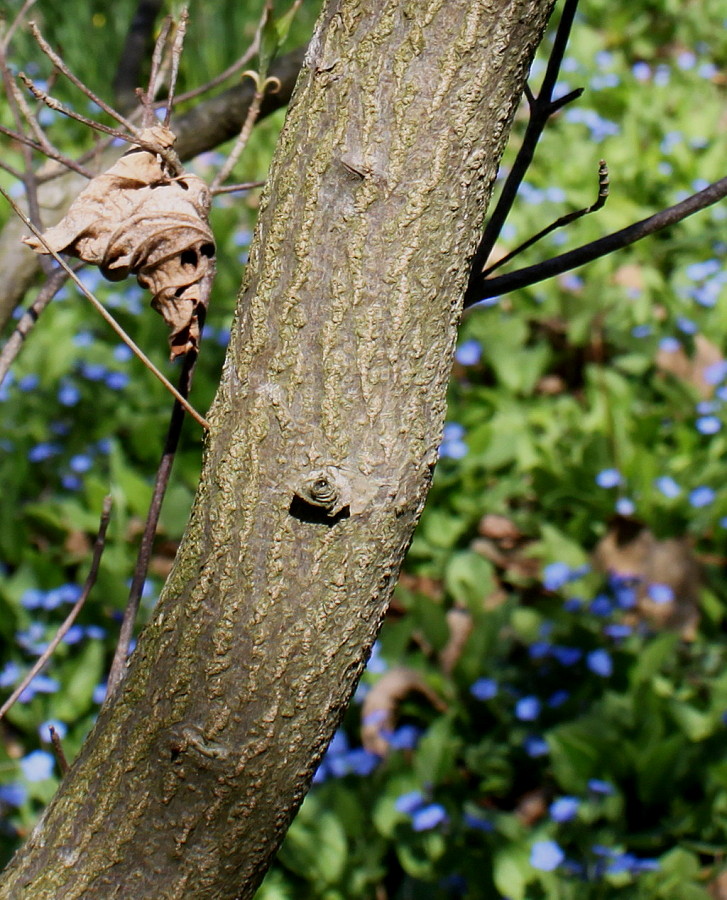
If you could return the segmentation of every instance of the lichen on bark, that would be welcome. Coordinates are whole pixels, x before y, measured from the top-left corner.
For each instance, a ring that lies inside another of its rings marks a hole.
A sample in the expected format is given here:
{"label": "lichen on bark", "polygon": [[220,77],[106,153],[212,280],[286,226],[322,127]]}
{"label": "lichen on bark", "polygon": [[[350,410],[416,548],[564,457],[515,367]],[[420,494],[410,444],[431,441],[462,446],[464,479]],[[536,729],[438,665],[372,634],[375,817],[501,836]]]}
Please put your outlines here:
{"label": "lichen on bark", "polygon": [[[119,697],[107,706],[44,818],[0,885],[0,898],[246,898],[252,896],[293,816],[365,664],[428,489],[444,417],[446,387],[467,271],[505,139],[531,58],[552,5],[551,0],[330,0],[324,6],[278,146],[263,203],[219,392],[210,413],[211,433],[192,518],[154,618],[139,641]],[[347,501],[333,512],[310,502],[311,478],[324,471]]]}

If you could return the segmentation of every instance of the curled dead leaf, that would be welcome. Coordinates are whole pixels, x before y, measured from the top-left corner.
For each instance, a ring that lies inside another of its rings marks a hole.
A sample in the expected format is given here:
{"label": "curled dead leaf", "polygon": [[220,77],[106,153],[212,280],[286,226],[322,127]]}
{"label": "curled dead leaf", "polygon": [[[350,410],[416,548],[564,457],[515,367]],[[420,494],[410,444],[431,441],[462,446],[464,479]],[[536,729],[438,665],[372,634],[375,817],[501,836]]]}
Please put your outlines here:
{"label": "curled dead leaf", "polygon": [[[635,580],[636,586],[638,616],[646,620],[653,628],[676,631],[687,641],[694,640],[700,619],[698,600],[700,584],[699,566],[687,541],[683,539],[658,540],[651,531],[641,524],[618,516],[607,533],[596,546],[593,557],[594,565],[602,571]],[[650,585],[664,585],[670,588],[673,596],[671,600],[656,602],[649,593]]]}
{"label": "curled dead leaf", "polygon": [[[171,359],[198,349],[201,325],[208,302],[215,271],[215,243],[208,221],[211,199],[210,191],[202,179],[186,173],[172,175],[162,155],[136,146],[128,151],[108,170],[94,178],[77,197],[62,220],[42,235],[47,247],[35,236],[23,239],[36,253],[63,252],[97,266],[108,280],[119,281],[134,273],[140,285],[152,293],[152,307],[160,313],[171,330],[170,339]],[[141,136],[146,144],[164,151],[172,147],[176,136],[166,127],[159,125],[142,131]]]}
{"label": "curled dead leaf", "polygon": [[405,697],[414,692],[421,694],[440,712],[446,711],[447,705],[426,682],[420,673],[412,669],[404,667],[397,667],[386,672],[365,696],[362,709],[362,720],[361,737],[364,748],[381,756],[385,756],[390,749],[387,735],[393,733],[396,723],[398,706]]}

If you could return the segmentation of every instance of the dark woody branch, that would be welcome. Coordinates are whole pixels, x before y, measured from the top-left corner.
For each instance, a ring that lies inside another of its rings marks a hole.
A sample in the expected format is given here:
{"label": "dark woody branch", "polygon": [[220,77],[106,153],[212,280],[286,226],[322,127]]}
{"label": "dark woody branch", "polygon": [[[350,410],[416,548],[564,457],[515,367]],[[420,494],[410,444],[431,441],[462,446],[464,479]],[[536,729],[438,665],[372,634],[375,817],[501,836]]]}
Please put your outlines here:
{"label": "dark woody branch", "polygon": [[612,253],[664,228],[671,226],[717,202],[727,196],[727,176],[686,199],[653,215],[602,238],[537,264],[498,277],[472,279],[464,307],[469,307],[480,301],[514,291],[564,273],[606,255]]}

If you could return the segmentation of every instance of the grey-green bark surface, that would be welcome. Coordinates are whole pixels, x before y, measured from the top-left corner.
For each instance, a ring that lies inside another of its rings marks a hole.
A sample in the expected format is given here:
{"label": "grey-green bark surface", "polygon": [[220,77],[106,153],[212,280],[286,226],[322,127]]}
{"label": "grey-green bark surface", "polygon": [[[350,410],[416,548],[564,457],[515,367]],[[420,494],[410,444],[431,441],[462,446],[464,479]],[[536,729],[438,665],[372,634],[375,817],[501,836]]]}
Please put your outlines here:
{"label": "grey-green bark surface", "polygon": [[119,698],[108,704],[53,802],[1,883],[0,898],[155,898],[247,898],[253,895],[300,801],[361,673],[427,492],[444,416],[446,388],[461,300],[486,201],[527,68],[552,4],[549,0],[328,0],[318,24],[274,160],[219,393],[210,414],[212,429],[193,515],[155,616],[140,639]]}

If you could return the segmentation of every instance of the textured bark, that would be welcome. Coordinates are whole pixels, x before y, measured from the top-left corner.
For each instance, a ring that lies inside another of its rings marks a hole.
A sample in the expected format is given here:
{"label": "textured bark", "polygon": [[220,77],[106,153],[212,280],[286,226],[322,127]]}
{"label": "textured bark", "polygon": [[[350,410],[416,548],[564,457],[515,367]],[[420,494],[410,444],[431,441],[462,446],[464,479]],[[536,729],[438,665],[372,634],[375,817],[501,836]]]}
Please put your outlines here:
{"label": "textured bark", "polygon": [[361,673],[426,494],[436,457],[458,315],[483,211],[524,76],[552,3],[548,0],[329,0],[319,21],[277,151],[258,226],[221,386],[210,415],[212,430],[193,516],[153,621],[139,640],[120,697],[105,710],[43,819],[4,877],[0,898],[206,898],[249,898],[266,871]]}

